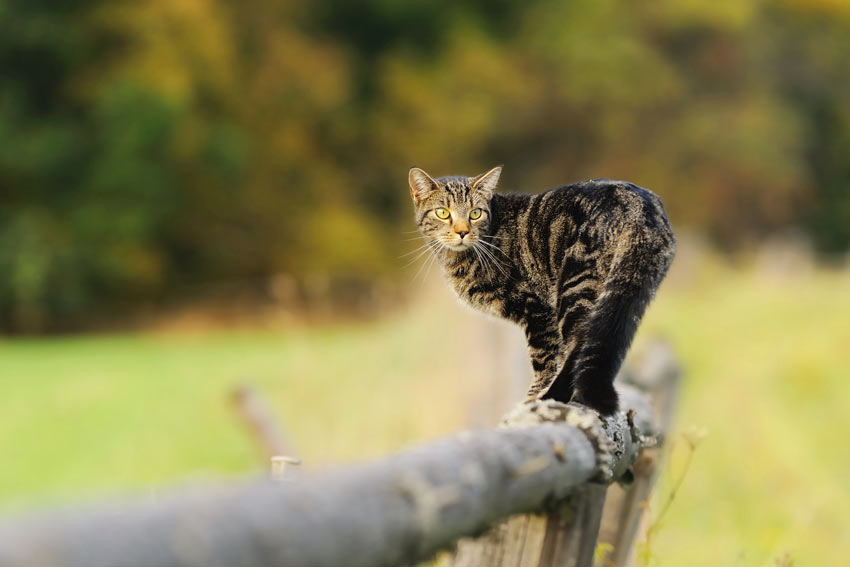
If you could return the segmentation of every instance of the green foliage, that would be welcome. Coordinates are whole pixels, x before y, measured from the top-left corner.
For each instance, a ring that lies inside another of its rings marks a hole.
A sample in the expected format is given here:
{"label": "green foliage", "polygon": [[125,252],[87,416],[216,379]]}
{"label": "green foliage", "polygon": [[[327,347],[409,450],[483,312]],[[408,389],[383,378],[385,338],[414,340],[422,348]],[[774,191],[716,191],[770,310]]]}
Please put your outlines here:
{"label": "green foliage", "polygon": [[844,66],[850,50],[850,12],[840,3],[675,0],[638,4],[619,0],[458,2],[309,2],[197,0],[192,2],[17,1],[3,2],[0,29],[0,329],[35,331],[71,327],[117,306],[171,296],[177,287],[210,280],[264,278],[279,272],[364,277],[389,270],[404,247],[399,234],[409,214],[404,170],[415,163],[435,172],[471,172],[505,162],[505,189],[537,190],[573,179],[604,176],[631,179],[662,194],[675,225],[699,228],[725,247],[737,247],[789,226],[808,231],[821,251],[842,252],[850,247],[850,173],[845,156],[850,137],[850,86]]}

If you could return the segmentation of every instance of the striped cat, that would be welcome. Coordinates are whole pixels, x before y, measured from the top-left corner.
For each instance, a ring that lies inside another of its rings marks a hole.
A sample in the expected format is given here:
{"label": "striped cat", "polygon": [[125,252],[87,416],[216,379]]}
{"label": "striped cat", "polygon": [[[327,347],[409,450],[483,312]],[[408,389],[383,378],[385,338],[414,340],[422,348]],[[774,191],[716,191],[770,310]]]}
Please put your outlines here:
{"label": "striped cat", "polygon": [[498,167],[476,177],[451,176],[434,179],[417,167],[409,171],[409,183],[419,227],[426,240],[425,248],[434,253],[459,297],[478,309],[517,323],[524,329],[535,375],[527,397],[579,402],[607,416],[618,410],[618,397],[612,384],[646,307],[673,260],[675,239],[660,199],[652,192],[627,182],[606,180],[584,181],[535,195],[494,193],[502,168]]}

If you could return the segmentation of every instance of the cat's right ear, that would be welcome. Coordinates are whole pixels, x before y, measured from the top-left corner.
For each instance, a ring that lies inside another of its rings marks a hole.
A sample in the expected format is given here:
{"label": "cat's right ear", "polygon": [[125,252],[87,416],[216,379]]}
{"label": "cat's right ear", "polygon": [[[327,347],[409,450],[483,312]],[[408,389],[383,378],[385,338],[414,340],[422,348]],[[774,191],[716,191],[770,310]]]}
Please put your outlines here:
{"label": "cat's right ear", "polygon": [[430,193],[438,189],[438,185],[436,181],[431,178],[425,171],[416,167],[412,167],[409,172],[409,183],[411,195],[414,201],[417,205]]}

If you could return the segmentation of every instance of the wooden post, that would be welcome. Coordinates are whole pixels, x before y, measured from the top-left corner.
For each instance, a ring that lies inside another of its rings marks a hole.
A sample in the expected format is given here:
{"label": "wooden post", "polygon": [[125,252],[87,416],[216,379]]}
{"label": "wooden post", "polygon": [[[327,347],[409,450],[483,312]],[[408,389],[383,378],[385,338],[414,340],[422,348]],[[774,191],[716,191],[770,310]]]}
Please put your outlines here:
{"label": "wooden post", "polygon": [[278,482],[294,481],[297,477],[298,468],[302,463],[301,459],[296,457],[281,455],[271,457],[271,480]]}
{"label": "wooden post", "polygon": [[[608,491],[608,497],[604,510],[599,542],[610,546],[602,563],[604,567],[626,567],[634,564],[634,543],[645,514],[646,505],[657,477],[659,463],[662,457],[662,449],[660,445],[642,447],[632,468],[634,481],[628,488],[613,484]],[[681,370],[669,344],[663,341],[657,341],[648,347],[635,364],[627,368],[621,377],[622,383],[631,384],[647,392],[653,405],[654,429],[663,435],[668,433],[672,418]]]}
{"label": "wooden post", "polygon": [[502,523],[478,540],[460,540],[451,563],[454,567],[477,567],[483,565],[498,567],[571,567],[592,564],[606,486],[602,484],[589,484],[577,493],[569,497],[546,514],[528,514],[515,516]]}
{"label": "wooden post", "polygon": [[[655,463],[660,456],[657,441],[667,430],[671,417],[676,384],[679,372],[666,343],[650,347],[639,367],[624,371],[618,384],[622,411],[615,419],[628,415],[629,438],[618,440],[639,450],[636,460],[619,460],[619,467],[606,476],[600,475],[561,501],[550,502],[547,512],[514,516],[502,522],[480,538],[460,540],[448,563],[453,567],[475,567],[483,565],[498,567],[592,567],[598,539],[613,546],[613,565],[625,565],[643,508],[642,504],[649,495],[655,476]],[[505,419],[503,426],[526,425],[535,418],[540,422],[561,420],[570,416],[557,412],[527,412],[519,416],[512,414]],[[609,488],[607,483],[625,477],[635,479],[630,490],[625,491],[615,484]],[[609,432],[615,431],[610,419],[597,421]],[[615,497],[606,503],[606,492]],[[649,400],[642,392],[650,393]],[[595,437],[601,443],[604,437]]]}
{"label": "wooden post", "polygon": [[267,401],[255,387],[250,384],[245,383],[233,389],[230,394],[230,402],[241,419],[246,424],[256,440],[259,447],[266,458],[294,453],[292,445]]}

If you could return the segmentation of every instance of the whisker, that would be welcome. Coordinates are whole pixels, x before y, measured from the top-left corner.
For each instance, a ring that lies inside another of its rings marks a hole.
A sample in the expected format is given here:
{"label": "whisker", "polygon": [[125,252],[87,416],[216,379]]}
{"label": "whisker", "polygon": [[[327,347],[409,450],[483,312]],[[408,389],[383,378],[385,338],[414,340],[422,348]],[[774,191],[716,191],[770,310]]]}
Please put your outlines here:
{"label": "whisker", "polygon": [[507,262],[502,260],[496,253],[497,251],[502,257],[506,259],[506,257],[502,251],[502,250],[497,247],[493,247],[495,251],[484,248],[481,250],[486,250],[491,257],[492,257],[494,261],[501,266],[507,266]]}
{"label": "whisker", "polygon": [[489,270],[492,275],[496,275],[496,270],[502,271],[496,262],[493,261],[491,256],[486,253],[486,249],[480,248],[479,249],[487,264]]}
{"label": "whisker", "polygon": [[429,262],[428,261],[428,266],[425,273],[422,278],[422,282],[421,282],[420,286],[424,285],[427,280],[431,270],[436,262],[437,264],[437,254],[433,253]]}
{"label": "whisker", "polygon": [[426,245],[427,245],[434,241],[432,240],[427,240],[419,246],[416,248],[419,248]]}
{"label": "whisker", "polygon": [[414,250],[407,252],[399,256],[399,258],[402,258],[411,255],[424,248],[431,245],[433,241],[428,241],[414,249]]}
{"label": "whisker", "polygon": [[490,247],[504,254],[504,253],[501,248],[489,242],[487,242],[483,240],[479,240],[480,243]]}
{"label": "whisker", "polygon": [[494,267],[500,271],[504,276],[509,277],[509,273],[505,271],[505,266],[499,259],[495,257],[494,253],[486,248],[479,248],[483,256],[487,258],[489,263],[492,263]]}
{"label": "whisker", "polygon": [[[475,258],[479,261],[478,262],[485,271],[487,271],[487,267],[484,263],[484,261],[481,257],[481,254],[475,246],[473,246],[471,251],[475,254]],[[489,271],[488,274],[489,276]]]}
{"label": "whisker", "polygon": [[501,271],[500,267],[497,262],[495,262],[493,257],[485,248],[477,247],[477,249],[487,268],[489,276],[495,275],[495,271],[498,269]]}
{"label": "whisker", "polygon": [[411,260],[402,267],[403,270],[408,267],[420,259],[424,255],[434,251],[438,245],[436,242],[432,242],[424,246],[422,250]]}
{"label": "whisker", "polygon": [[479,263],[486,272],[488,277],[491,277],[491,273],[488,264],[484,259],[481,254],[478,248],[473,244],[472,249],[478,259]]}
{"label": "whisker", "polygon": [[[496,252],[497,252],[503,257],[506,257],[505,253],[499,247],[487,242],[481,241],[479,242],[493,249],[488,251],[495,261],[501,265],[505,264],[497,257]],[[486,250],[483,247],[482,250]]]}
{"label": "whisker", "polygon": [[493,273],[490,270],[490,266],[491,262],[490,262],[488,257],[483,253],[483,249],[475,245],[474,244],[473,249],[481,264],[483,265],[489,276]]}
{"label": "whisker", "polygon": [[[428,263],[429,267],[434,261],[436,257],[436,253],[435,252],[436,248],[432,248],[428,250],[431,254],[429,260],[423,261],[421,265],[412,279],[413,282],[415,282],[419,275]],[[424,285],[424,278],[422,282]],[[430,266],[429,269],[430,272]]]}

